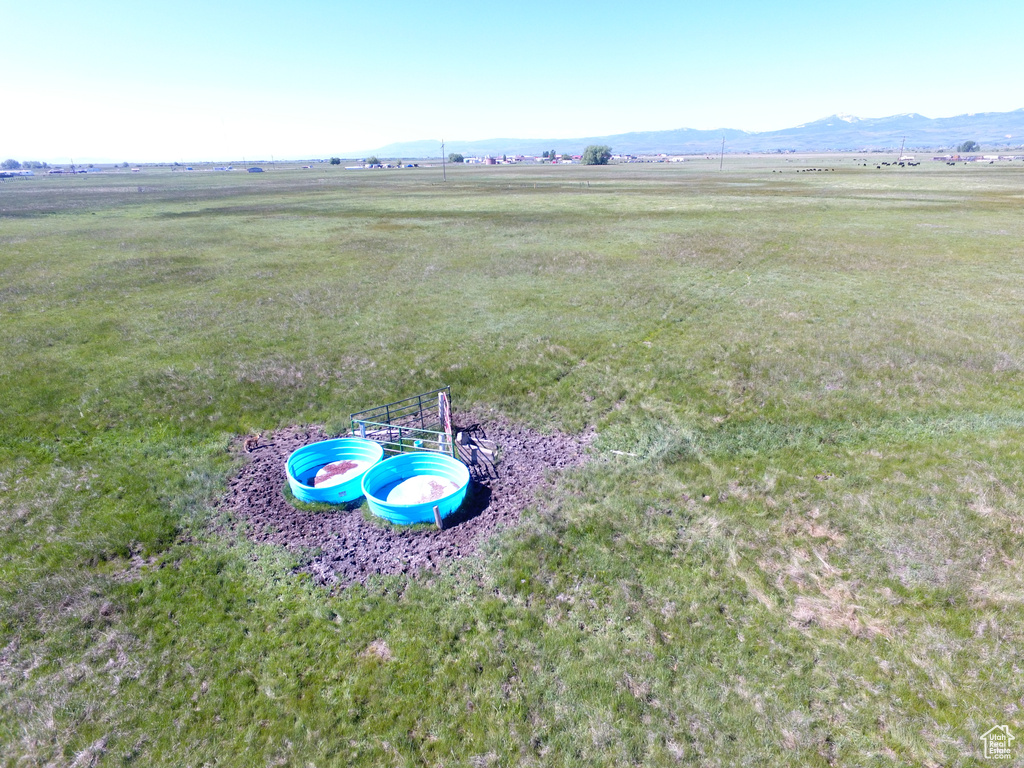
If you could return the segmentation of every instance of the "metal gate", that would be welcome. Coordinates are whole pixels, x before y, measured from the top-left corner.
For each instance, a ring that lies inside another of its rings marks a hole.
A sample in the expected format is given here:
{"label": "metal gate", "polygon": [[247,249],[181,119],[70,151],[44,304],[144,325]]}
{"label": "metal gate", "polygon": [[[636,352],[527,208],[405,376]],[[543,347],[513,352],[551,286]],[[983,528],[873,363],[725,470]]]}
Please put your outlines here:
{"label": "metal gate", "polygon": [[387,454],[397,454],[415,451],[426,451],[442,453],[458,458],[452,436],[450,394],[450,385],[442,388],[351,414],[351,434],[380,443]]}

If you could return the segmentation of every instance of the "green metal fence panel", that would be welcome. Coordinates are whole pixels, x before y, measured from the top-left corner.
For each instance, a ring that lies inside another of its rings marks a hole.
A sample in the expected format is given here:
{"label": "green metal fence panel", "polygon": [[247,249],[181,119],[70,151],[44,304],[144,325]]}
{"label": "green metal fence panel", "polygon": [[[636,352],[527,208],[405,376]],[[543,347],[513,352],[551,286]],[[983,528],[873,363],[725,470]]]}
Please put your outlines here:
{"label": "green metal fence panel", "polygon": [[[450,387],[446,386],[435,390],[351,414],[351,434],[380,443],[386,453],[392,455],[420,451],[442,453],[458,459],[457,449],[446,426],[445,415],[442,411],[442,401],[450,408]],[[446,423],[450,424],[450,412]]]}

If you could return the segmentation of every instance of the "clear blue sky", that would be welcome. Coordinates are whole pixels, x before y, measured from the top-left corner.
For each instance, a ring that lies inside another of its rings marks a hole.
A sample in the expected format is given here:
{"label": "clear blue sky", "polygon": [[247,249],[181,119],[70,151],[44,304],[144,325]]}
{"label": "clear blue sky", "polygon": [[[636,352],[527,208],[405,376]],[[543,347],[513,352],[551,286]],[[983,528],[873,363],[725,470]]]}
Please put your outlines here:
{"label": "clear blue sky", "polygon": [[237,1],[0,0],[3,72],[0,78],[0,158],[153,161],[350,155],[398,140],[569,137],[685,127],[772,130],[843,112],[869,118],[914,111],[930,117],[1024,108],[1020,0],[974,5],[963,2],[755,2],[751,0],[636,2],[415,2]]}

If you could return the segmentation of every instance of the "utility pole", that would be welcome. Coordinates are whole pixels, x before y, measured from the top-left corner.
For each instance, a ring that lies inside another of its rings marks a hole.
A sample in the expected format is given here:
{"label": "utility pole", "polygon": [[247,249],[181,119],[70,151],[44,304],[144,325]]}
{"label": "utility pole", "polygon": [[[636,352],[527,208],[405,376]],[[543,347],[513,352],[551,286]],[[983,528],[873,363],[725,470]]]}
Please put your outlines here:
{"label": "utility pole", "polygon": [[441,144],[441,148],[443,175],[443,181],[447,182],[446,181],[446,167],[445,163],[446,159],[445,154],[445,144],[442,138]]}
{"label": "utility pole", "polygon": [[901,145],[899,156],[897,159],[897,163],[901,160],[902,160],[904,149],[905,141],[905,137],[904,135]]}
{"label": "utility pole", "polygon": [[724,160],[724,154],[725,138],[723,135],[722,142],[720,160],[720,172],[723,168]]}

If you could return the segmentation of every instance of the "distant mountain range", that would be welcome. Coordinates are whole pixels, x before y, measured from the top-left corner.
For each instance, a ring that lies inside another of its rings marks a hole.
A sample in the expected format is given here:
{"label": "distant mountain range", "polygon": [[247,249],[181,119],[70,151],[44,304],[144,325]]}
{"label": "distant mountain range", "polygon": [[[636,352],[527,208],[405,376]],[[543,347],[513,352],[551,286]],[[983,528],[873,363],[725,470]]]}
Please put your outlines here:
{"label": "distant mountain range", "polygon": [[[1024,108],[1013,111],[977,113],[934,119],[913,113],[866,119],[840,114],[783,130],[760,132],[751,132],[734,129],[698,130],[686,128],[578,138],[544,139],[499,138],[473,141],[446,141],[446,151],[471,156],[513,154],[537,155],[547,150],[579,154],[589,144],[607,144],[618,154],[699,154],[720,152],[724,136],[726,153],[752,152],[852,150],[898,150],[904,140],[908,150],[933,150],[953,147],[967,140],[978,142],[985,149],[1024,146]],[[372,152],[380,157],[440,157],[439,141],[425,140],[390,144]]]}

